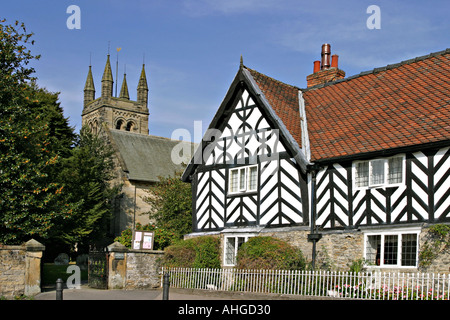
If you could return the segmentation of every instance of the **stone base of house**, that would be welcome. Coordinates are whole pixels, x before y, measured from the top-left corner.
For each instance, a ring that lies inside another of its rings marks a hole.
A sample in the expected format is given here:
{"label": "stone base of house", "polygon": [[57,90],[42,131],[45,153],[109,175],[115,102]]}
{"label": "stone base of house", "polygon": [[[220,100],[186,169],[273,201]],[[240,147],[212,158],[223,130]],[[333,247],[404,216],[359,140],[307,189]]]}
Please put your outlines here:
{"label": "stone base of house", "polygon": [[[367,235],[393,235],[414,232],[418,234],[418,243],[413,254],[417,262],[415,266],[392,266],[387,264],[382,266],[366,263],[365,270],[370,271],[399,272],[421,272],[444,273],[450,273],[450,249],[442,245],[438,250],[437,255],[424,266],[419,260],[420,253],[425,247],[426,242],[430,240],[429,233],[430,225],[421,223],[398,226],[393,229],[392,225],[388,227],[362,227],[358,229],[319,231],[320,240],[316,242],[316,260],[315,265],[316,269],[339,271],[349,271],[351,263],[366,258],[366,247]],[[312,261],[313,243],[307,239],[311,232],[308,226],[300,227],[268,228],[256,227],[230,228],[220,231],[203,233],[203,232],[187,234],[185,238],[207,235],[219,236],[221,240],[221,257],[223,266],[228,267],[225,254],[226,238],[231,237],[238,237],[245,238],[253,236],[269,236],[281,239],[300,249],[308,262]]]}

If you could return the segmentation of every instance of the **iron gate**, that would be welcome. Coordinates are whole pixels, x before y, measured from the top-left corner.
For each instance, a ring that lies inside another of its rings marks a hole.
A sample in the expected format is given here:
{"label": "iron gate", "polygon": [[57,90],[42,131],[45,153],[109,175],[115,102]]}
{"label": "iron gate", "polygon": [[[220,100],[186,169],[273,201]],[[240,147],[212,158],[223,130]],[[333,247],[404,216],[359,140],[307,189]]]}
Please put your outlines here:
{"label": "iron gate", "polygon": [[107,248],[98,249],[94,248],[90,249],[89,253],[88,274],[88,285],[90,288],[103,289],[108,289],[108,253]]}

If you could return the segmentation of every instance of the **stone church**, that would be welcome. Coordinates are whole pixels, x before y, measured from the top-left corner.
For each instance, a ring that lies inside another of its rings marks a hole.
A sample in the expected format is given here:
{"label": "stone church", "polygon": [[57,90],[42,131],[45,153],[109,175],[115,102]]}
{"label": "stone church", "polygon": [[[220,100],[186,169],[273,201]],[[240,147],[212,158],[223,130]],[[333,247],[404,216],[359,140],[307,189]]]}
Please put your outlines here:
{"label": "stone church", "polygon": [[101,97],[95,98],[95,89],[91,66],[90,65],[84,89],[84,105],[82,113],[82,125],[91,127],[92,132],[99,134],[107,139],[115,151],[116,176],[113,183],[118,183],[122,185],[121,194],[114,202],[114,218],[111,224],[111,230],[114,235],[119,235],[124,229],[132,227],[137,223],[146,224],[150,222],[147,213],[151,209],[149,205],[144,199],[150,195],[148,191],[151,186],[159,181],[159,176],[168,177],[183,169],[182,164],[189,162],[189,154],[183,159],[172,160],[172,149],[181,143],[189,145],[188,149],[193,148],[194,144],[157,136],[149,135],[148,122],[149,118],[148,95],[149,91],[145,71],[145,65],[143,65],[137,88],[137,100],[133,102],[130,98],[125,73],[119,96],[113,97],[113,87],[114,81],[110,61],[110,56],[108,55],[101,83]]}

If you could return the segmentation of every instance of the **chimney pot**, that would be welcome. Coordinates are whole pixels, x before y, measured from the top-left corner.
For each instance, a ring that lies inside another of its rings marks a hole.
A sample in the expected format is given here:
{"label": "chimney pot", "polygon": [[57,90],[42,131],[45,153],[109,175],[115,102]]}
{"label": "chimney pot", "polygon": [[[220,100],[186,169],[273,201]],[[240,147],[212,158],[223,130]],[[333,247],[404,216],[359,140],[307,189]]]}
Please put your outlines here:
{"label": "chimney pot", "polygon": [[313,73],[315,73],[319,71],[320,71],[321,65],[320,66],[320,62],[321,61],[317,60],[315,61],[314,62],[314,66]]}
{"label": "chimney pot", "polygon": [[331,67],[336,68],[338,68],[338,58],[339,56],[335,54],[334,54],[330,57],[332,58],[331,63]]}
{"label": "chimney pot", "polygon": [[321,55],[322,59],[321,66],[322,64],[322,69],[328,69],[330,66],[330,60],[331,48],[330,44],[323,44],[322,47],[322,51]]}
{"label": "chimney pot", "polygon": [[323,44],[322,47],[321,57],[322,57],[321,61],[314,61],[314,72],[306,77],[307,83],[307,88],[312,87],[318,85],[323,84],[345,78],[345,72],[338,68],[338,54],[331,55],[331,48],[330,44]]}

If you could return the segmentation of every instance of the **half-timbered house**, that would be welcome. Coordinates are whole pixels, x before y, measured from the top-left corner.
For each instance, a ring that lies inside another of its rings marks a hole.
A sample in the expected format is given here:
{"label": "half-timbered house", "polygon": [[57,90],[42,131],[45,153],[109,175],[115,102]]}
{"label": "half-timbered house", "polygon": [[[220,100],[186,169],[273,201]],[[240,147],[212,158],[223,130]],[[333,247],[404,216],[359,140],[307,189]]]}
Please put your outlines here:
{"label": "half-timbered house", "polygon": [[[308,87],[303,89],[283,83],[247,67],[242,63],[199,148],[184,172],[183,181],[191,182],[193,199],[193,233],[189,235],[216,234],[223,238],[223,266],[234,266],[237,248],[251,236],[270,235],[285,239],[302,249],[303,253],[314,259],[316,254],[326,255],[338,268],[344,268],[352,261],[363,258],[374,268],[418,269],[419,265],[419,250],[431,225],[450,222],[450,49],[434,53],[345,78],[345,72],[338,68],[338,56],[330,54],[330,45],[322,46],[322,59],[314,62],[314,73],[307,77]],[[435,268],[448,272],[448,265],[436,263]]]}

